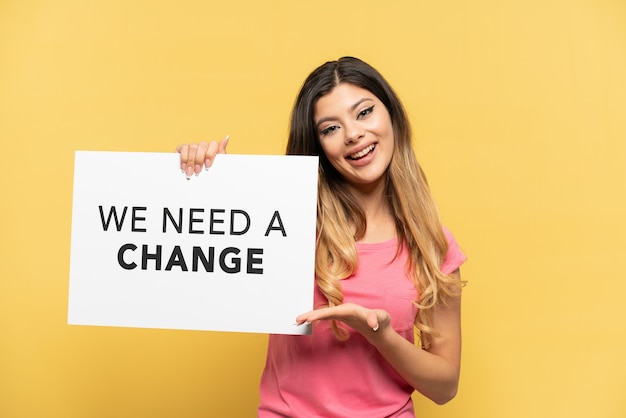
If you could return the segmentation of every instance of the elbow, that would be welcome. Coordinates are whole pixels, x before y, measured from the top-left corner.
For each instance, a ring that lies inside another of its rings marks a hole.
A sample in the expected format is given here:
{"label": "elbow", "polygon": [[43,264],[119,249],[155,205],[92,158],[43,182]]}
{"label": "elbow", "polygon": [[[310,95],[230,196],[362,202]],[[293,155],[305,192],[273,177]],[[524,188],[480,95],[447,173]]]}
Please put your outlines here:
{"label": "elbow", "polygon": [[443,405],[451,401],[456,395],[456,391],[454,391],[447,394],[442,395],[432,399],[437,405]]}
{"label": "elbow", "polygon": [[455,368],[454,370],[451,370],[449,374],[442,374],[439,384],[434,386],[430,399],[438,405],[443,405],[449,402],[456,397],[458,390],[460,374],[459,368]]}
{"label": "elbow", "polygon": [[443,405],[449,402],[454,399],[457,393],[458,389],[458,382],[455,382],[448,385],[437,392],[430,397],[431,400],[438,405]]}

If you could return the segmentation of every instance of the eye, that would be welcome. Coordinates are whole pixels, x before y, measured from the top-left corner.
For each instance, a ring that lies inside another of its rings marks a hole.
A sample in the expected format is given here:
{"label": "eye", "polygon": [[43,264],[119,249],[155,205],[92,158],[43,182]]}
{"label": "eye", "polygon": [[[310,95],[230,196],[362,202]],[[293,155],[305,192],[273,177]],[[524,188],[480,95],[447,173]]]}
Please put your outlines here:
{"label": "eye", "polygon": [[336,125],[332,125],[328,127],[321,130],[320,133],[321,136],[326,136],[331,134],[338,130],[340,128]]}
{"label": "eye", "polygon": [[374,105],[371,106],[366,108],[360,111],[357,116],[357,119],[361,119],[366,117],[367,116],[373,111],[374,107]]}

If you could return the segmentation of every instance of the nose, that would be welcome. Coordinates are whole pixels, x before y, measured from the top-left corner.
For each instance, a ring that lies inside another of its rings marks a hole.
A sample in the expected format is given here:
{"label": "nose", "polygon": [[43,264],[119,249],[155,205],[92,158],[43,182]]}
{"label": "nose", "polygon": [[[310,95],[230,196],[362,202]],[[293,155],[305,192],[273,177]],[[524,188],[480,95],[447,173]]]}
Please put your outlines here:
{"label": "nose", "polygon": [[345,138],[345,143],[348,144],[357,143],[364,136],[365,132],[364,128],[357,121],[353,121],[344,127],[346,135]]}

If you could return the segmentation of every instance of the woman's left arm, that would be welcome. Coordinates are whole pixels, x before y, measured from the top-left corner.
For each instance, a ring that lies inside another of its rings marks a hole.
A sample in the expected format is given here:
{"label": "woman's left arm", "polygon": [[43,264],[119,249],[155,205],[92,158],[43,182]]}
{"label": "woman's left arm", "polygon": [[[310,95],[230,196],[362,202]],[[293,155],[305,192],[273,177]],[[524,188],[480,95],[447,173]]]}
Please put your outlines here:
{"label": "woman's left arm", "polygon": [[[443,404],[454,398],[457,392],[460,372],[461,350],[461,301],[460,296],[450,300],[447,305],[439,305],[432,311],[432,325],[439,335],[432,337],[430,348],[426,351],[408,341],[398,334],[388,325],[382,334],[370,340],[400,375],[418,391],[438,404]],[[460,273],[457,269],[452,275],[460,280]]]}
{"label": "woman's left arm", "polygon": [[[438,404],[443,404],[451,400],[456,394],[459,380],[461,352],[461,297],[450,299],[447,305],[439,305],[433,309],[432,324],[439,334],[432,337],[429,351],[424,350],[404,338],[391,327],[389,314],[385,311],[377,309],[368,309],[359,305],[347,303],[334,307],[318,309],[297,317],[297,323],[335,319],[343,322],[359,332],[369,341],[406,381],[422,394]],[[457,270],[450,275],[460,280],[460,272]]]}

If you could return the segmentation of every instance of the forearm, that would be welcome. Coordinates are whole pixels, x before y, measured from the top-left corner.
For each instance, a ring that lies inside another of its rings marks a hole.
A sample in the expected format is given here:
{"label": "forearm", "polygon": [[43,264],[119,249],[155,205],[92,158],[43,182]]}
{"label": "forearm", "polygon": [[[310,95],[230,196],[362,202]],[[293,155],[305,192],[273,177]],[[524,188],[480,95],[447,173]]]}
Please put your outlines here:
{"label": "forearm", "polygon": [[424,350],[402,337],[389,326],[372,336],[370,341],[397,372],[411,385],[419,392],[438,404],[444,404],[453,398],[456,394],[459,378],[459,364],[446,358]]}

